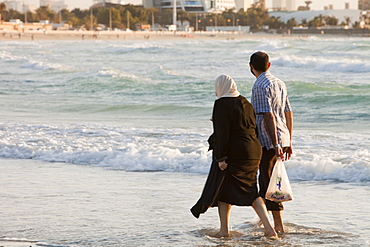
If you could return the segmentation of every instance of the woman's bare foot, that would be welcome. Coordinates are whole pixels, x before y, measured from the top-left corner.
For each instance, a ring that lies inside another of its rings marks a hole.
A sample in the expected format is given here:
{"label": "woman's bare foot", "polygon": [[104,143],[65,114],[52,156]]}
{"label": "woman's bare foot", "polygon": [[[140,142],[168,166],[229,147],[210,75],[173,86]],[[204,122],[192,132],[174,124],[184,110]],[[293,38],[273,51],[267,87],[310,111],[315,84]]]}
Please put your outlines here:
{"label": "woman's bare foot", "polygon": [[218,232],[215,236],[217,238],[229,238],[230,237],[230,233],[228,232],[220,232],[222,231]]}
{"label": "woman's bare foot", "polygon": [[273,239],[274,238],[278,238],[278,236],[277,232],[275,232],[272,228],[272,232],[271,229],[269,232],[266,228],[264,234],[265,237]]}

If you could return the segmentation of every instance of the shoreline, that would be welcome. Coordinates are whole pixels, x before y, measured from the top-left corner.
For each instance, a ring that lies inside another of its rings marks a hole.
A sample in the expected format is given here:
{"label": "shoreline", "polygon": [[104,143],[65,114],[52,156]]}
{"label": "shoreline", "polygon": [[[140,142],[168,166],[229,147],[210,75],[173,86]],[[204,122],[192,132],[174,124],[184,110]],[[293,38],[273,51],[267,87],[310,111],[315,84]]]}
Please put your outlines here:
{"label": "shoreline", "polygon": [[[1,234],[0,246],[19,246],[55,245],[72,246],[77,243],[83,247],[87,242],[96,246],[108,245],[113,246],[132,245],[151,246],[155,245],[168,246],[178,243],[190,246],[216,244],[222,245],[236,243],[247,245],[251,243],[269,244],[261,239],[263,230],[250,224],[258,218],[250,207],[233,207],[231,218],[231,229],[242,236],[224,240],[210,237],[218,228],[217,208],[211,208],[198,219],[193,218],[189,210],[199,197],[207,175],[203,174],[161,172],[129,172],[113,170],[96,167],[54,162],[46,162],[29,159],[12,159],[0,158],[0,162],[3,199],[7,206],[3,208],[3,219],[0,223]],[[327,246],[365,246],[369,244],[367,237],[370,231],[370,227],[366,220],[366,210],[359,210],[369,204],[368,187],[361,184],[339,183],[332,181],[292,181],[292,188],[296,198],[291,202],[285,203],[284,219],[287,232],[278,244],[283,244],[306,246],[318,241]],[[348,203],[348,197],[358,203],[358,210],[351,207]],[[331,191],[331,195],[328,199],[326,191]]]}
{"label": "shoreline", "polygon": [[231,32],[191,32],[179,31],[175,32],[167,31],[134,31],[130,32],[124,31],[103,31],[99,32],[95,31],[49,31],[45,32],[39,31],[29,31],[22,33],[14,31],[9,32],[3,31],[0,35],[0,41],[20,41],[59,40],[109,40],[113,41],[120,40],[135,40],[133,41],[142,40],[235,40],[258,39],[302,39],[314,36],[317,37],[327,38],[332,37],[347,37],[349,36],[335,35],[322,35],[308,34],[304,35],[298,34],[279,34],[257,33]]}

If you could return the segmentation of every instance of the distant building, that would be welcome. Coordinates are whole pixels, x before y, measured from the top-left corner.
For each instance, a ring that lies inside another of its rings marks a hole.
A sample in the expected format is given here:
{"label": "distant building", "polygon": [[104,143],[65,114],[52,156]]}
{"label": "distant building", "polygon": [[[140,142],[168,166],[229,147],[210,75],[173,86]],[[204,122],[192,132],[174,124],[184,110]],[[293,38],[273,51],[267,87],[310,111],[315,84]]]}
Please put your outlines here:
{"label": "distant building", "polygon": [[109,3],[113,4],[124,5],[126,4],[125,1],[121,0],[93,0],[93,3],[96,4],[102,4],[100,5],[104,6],[108,3],[109,5]]}
{"label": "distant building", "polygon": [[[241,9],[246,10],[252,6],[253,0],[176,0],[176,6],[178,10],[183,10],[192,13],[215,13],[220,12],[231,9],[237,11]],[[173,0],[143,0],[143,7],[148,8],[154,7],[162,9],[173,9]],[[101,1],[103,0],[98,0]]]}
{"label": "distant building", "polygon": [[296,9],[295,0],[286,0],[286,9],[289,11],[295,11]]}
{"label": "distant building", "polygon": [[272,9],[275,11],[296,11],[295,0],[273,0],[272,5]]}
{"label": "distant building", "polygon": [[238,11],[241,9],[243,9],[245,11],[252,6],[253,3],[259,0],[212,0],[214,3],[214,5],[209,8],[208,7],[209,12],[221,12],[230,9],[234,9],[232,10]]}
{"label": "distant building", "polygon": [[324,6],[324,10],[333,10],[334,8],[332,4],[331,4],[327,6]]}
{"label": "distant building", "polygon": [[10,31],[24,32],[25,31],[48,31],[52,30],[52,25],[48,23],[37,22],[29,23],[25,23],[18,19],[13,19],[8,22],[3,21],[3,22],[0,23],[0,29]]}
{"label": "distant building", "polygon": [[236,11],[240,11],[238,10],[243,9],[245,11],[252,6],[253,2],[253,0],[235,0],[236,10]]}
{"label": "distant building", "polygon": [[49,6],[51,6],[53,2],[53,0],[40,0],[40,7]]}
{"label": "distant building", "polygon": [[30,5],[24,4],[24,2],[12,0],[13,1],[9,0],[3,2],[8,10],[11,9],[15,10],[21,13],[25,13],[29,11],[33,12],[39,7],[33,6],[35,5]]}
{"label": "distant building", "polygon": [[361,10],[370,10],[370,0],[358,0],[358,9]]}
{"label": "distant building", "polygon": [[12,9],[22,13],[24,12],[23,8],[24,10],[24,4],[20,3],[22,2],[10,1],[4,1],[4,5],[5,4],[7,9]]}
{"label": "distant building", "polygon": [[[176,0],[176,6],[178,10],[183,10],[189,12],[198,13],[202,13],[207,12],[208,6],[215,6],[215,2],[214,1],[196,0]],[[153,2],[153,6],[151,7],[155,7],[163,9],[173,9],[173,0],[154,0]],[[145,4],[144,7],[146,7]]]}
{"label": "distant building", "polygon": [[217,0],[213,1],[215,2],[215,9],[218,10],[224,11],[225,10],[232,9],[236,9],[236,2],[233,0]]}
{"label": "distant building", "polygon": [[352,24],[353,23],[354,23],[361,20],[361,10],[358,10],[348,9],[346,10],[332,10],[310,11],[296,11],[292,12],[276,11],[269,12],[270,17],[275,17],[279,18],[280,21],[286,22],[291,19],[294,18],[297,22],[298,24],[302,22],[302,20],[306,20],[308,22],[320,15],[325,16],[332,16],[338,19],[338,23],[346,22],[346,18],[350,18]]}
{"label": "distant building", "polygon": [[68,7],[68,5],[63,2],[65,1],[61,0],[57,1],[53,0],[40,0],[40,7],[49,6],[49,8],[53,10],[54,12],[58,12],[63,9],[67,9]]}

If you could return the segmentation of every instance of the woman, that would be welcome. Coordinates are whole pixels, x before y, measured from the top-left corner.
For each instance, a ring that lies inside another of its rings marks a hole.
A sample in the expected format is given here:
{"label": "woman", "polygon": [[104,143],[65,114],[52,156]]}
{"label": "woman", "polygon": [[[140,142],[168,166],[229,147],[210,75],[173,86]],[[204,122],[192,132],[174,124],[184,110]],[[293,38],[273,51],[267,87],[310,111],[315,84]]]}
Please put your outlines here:
{"label": "woman", "polygon": [[216,237],[230,237],[229,220],[231,209],[231,205],[244,206],[252,206],[260,218],[264,226],[265,236],[270,237],[276,237],[277,235],[270,222],[264,201],[258,194],[257,187],[257,173],[262,153],[262,149],[257,137],[255,116],[253,108],[246,98],[241,96],[233,79],[227,75],[220,75],[215,82],[215,92],[218,99],[214,103],[213,113],[212,117],[214,132],[209,141],[213,151],[213,164],[201,197],[197,203],[191,210],[194,216],[198,218],[200,213],[204,213],[209,206],[218,206],[220,222],[220,230]]}

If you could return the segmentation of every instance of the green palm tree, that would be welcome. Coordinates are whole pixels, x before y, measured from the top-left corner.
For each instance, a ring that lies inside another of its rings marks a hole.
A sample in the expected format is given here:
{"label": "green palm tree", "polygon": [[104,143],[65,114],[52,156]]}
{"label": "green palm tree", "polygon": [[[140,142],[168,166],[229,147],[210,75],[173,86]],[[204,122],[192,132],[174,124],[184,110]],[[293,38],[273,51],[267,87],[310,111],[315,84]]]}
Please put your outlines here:
{"label": "green palm tree", "polygon": [[5,10],[6,11],[7,8],[6,7],[5,3],[4,2],[0,3],[0,23],[2,19],[2,14]]}

